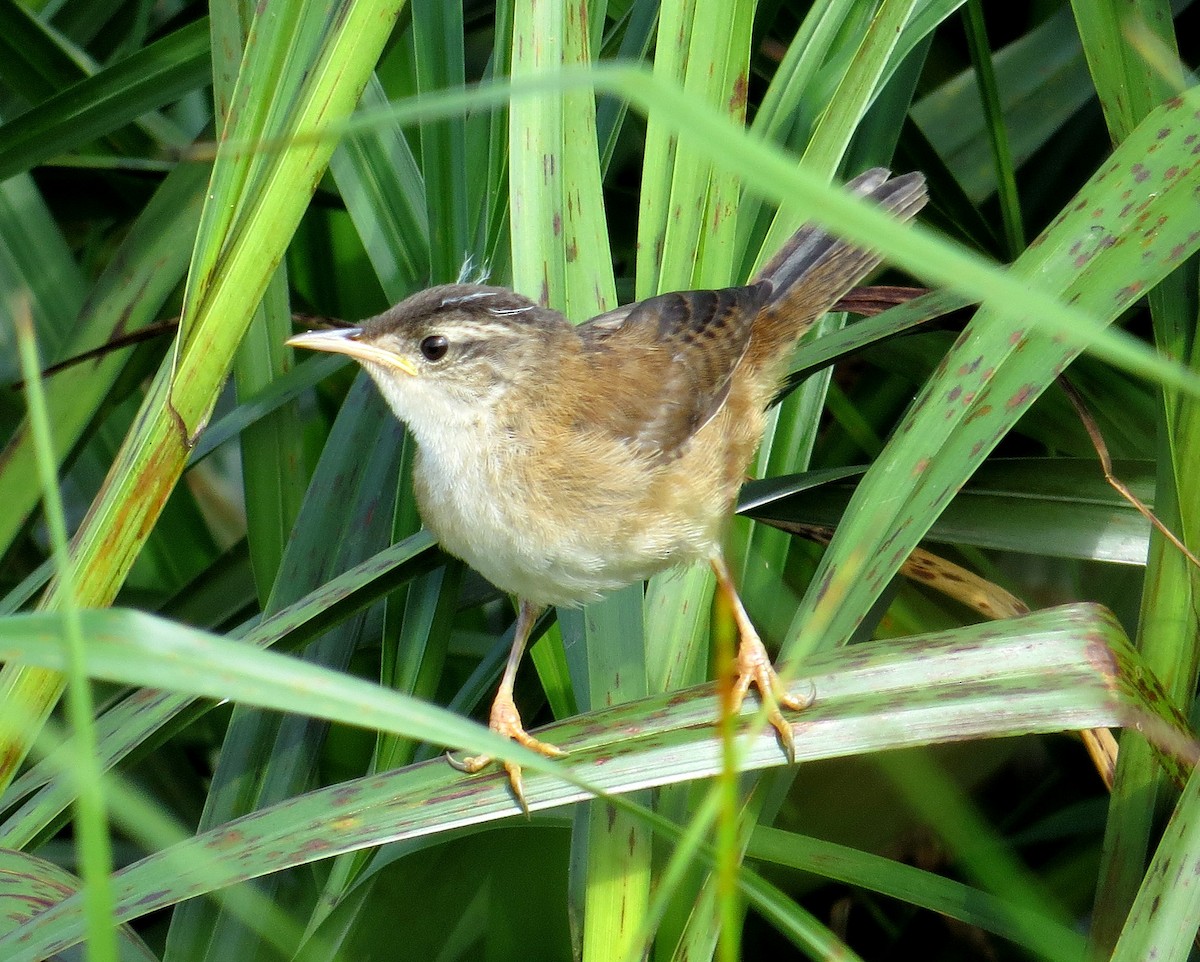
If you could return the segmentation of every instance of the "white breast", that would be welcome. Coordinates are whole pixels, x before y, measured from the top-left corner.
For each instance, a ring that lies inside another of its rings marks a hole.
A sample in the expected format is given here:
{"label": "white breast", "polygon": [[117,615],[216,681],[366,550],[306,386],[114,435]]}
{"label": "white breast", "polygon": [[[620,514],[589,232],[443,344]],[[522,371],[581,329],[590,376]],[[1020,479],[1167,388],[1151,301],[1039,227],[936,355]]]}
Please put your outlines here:
{"label": "white breast", "polygon": [[[531,481],[531,462],[538,455],[491,419],[492,406],[450,403],[440,391],[404,391],[401,397],[388,396],[389,404],[410,427],[419,447],[414,466],[415,493],[422,520],[448,553],[460,558],[502,590],[536,603],[570,606],[594,600],[611,591],[674,565],[708,556],[715,544],[717,521],[691,518],[681,526],[678,517],[636,527],[615,497],[593,487],[565,495],[558,487],[548,494]],[[475,438],[504,438],[482,452]],[[538,458],[539,473],[547,468]],[[552,493],[555,503],[545,501]]]}

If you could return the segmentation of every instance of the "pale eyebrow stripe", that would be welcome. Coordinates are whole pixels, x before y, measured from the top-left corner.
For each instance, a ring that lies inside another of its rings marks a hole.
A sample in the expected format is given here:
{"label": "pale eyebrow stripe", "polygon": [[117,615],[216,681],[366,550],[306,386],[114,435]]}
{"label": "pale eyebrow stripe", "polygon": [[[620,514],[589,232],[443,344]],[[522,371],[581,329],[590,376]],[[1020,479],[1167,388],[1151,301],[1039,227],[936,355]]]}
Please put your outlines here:
{"label": "pale eyebrow stripe", "polygon": [[459,296],[443,298],[440,303],[440,307],[451,306],[457,304],[464,303],[485,298],[498,296],[495,291],[476,291],[465,294]]}

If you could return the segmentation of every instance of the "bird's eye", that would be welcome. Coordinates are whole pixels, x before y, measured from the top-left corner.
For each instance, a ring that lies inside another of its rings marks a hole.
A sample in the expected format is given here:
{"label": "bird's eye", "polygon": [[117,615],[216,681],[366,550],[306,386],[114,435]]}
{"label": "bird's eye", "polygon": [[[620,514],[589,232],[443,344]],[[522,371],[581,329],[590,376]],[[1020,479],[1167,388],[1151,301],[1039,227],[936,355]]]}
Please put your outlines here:
{"label": "bird's eye", "polygon": [[440,360],[446,355],[449,347],[449,340],[443,335],[431,335],[424,338],[419,344],[419,348],[424,358],[432,362]]}

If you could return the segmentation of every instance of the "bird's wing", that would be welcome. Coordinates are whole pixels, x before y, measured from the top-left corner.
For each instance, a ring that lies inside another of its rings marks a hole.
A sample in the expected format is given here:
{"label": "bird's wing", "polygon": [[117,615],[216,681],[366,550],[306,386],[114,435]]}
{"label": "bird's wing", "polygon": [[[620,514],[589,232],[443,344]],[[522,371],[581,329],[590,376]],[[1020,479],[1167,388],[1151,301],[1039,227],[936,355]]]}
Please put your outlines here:
{"label": "bird's wing", "polygon": [[771,291],[768,282],[750,286],[665,294],[594,318],[578,328],[593,376],[595,391],[604,395],[605,403],[595,407],[592,427],[629,442],[640,456],[658,460],[673,459],[689,439],[717,412],[727,396],[733,372],[747,349],[754,318]]}

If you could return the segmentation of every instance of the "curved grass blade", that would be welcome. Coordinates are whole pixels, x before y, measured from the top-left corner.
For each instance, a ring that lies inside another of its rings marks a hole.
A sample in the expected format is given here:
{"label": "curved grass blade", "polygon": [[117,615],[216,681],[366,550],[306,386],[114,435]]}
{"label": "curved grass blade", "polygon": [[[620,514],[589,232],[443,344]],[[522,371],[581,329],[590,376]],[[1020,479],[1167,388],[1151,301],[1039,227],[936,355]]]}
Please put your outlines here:
{"label": "curved grass blade", "polygon": [[932,291],[887,310],[806,342],[797,351],[789,377],[789,387],[800,382],[818,371],[866,348],[907,332],[937,318],[970,305],[971,301],[962,295],[947,291]]}
{"label": "curved grass blade", "polygon": [[[46,905],[60,902],[78,893],[81,887],[79,879],[52,862],[28,853],[8,850],[0,850],[0,904],[5,908],[0,914],[0,934],[4,934],[30,922]],[[122,962],[158,962],[157,957],[127,925],[116,928],[117,958]]]}
{"label": "curved grass blade", "polygon": [[[806,759],[969,738],[1110,725],[1135,725],[1169,749],[1192,755],[1179,768],[1192,765],[1197,747],[1162,707],[1160,696],[1111,616],[1095,606],[1077,604],[1016,619],[924,637],[837,650],[812,659],[810,680],[820,697],[796,722],[797,750]],[[710,776],[721,767],[721,744],[709,722],[716,712],[711,686],[654,697],[555,724],[544,735],[572,750],[565,762],[546,760],[448,713],[361,681],[134,613],[111,610],[83,613],[94,643],[88,653],[88,673],[129,683],[175,686],[205,697],[231,697],[290,711],[300,689],[314,714],[520,759],[528,767],[527,794],[535,811],[583,799],[596,790],[617,792]],[[503,772],[466,779],[438,760],[313,791],[228,823],[125,869],[115,877],[121,920],[248,878],[366,846],[479,824],[518,813]],[[39,916],[37,923],[0,938],[0,948],[12,962],[28,962],[79,938],[79,900],[69,899]],[[0,654],[62,665],[56,615],[14,617],[0,626]],[[783,764],[773,732],[754,726],[737,737],[747,770]]]}
{"label": "curved grass blade", "polygon": [[[439,556],[428,533],[420,532],[322,584],[318,589],[240,634],[243,644],[265,648],[286,640],[290,647],[299,647],[338,621],[376,601],[390,591],[436,564]],[[191,695],[147,689],[135,692],[105,713],[96,723],[101,766],[107,770],[138,749],[197,701]],[[0,823],[0,844],[14,848],[26,845],[69,805],[75,794],[72,780],[63,774],[63,762],[51,758],[35,765],[15,781],[2,800],[7,808],[27,794],[38,792]]]}
{"label": "curved grass blade", "polygon": [[[785,866],[923,907],[1033,949],[1038,948],[1024,934],[1047,921],[1041,913],[1011,903],[989,892],[892,859],[821,839],[804,836],[767,826],[756,826],[748,846],[747,857],[767,864]],[[1076,956],[1080,958],[1085,947],[1077,933],[1062,925],[1054,934],[1059,940],[1059,948],[1065,950],[1067,941],[1073,942]]]}

